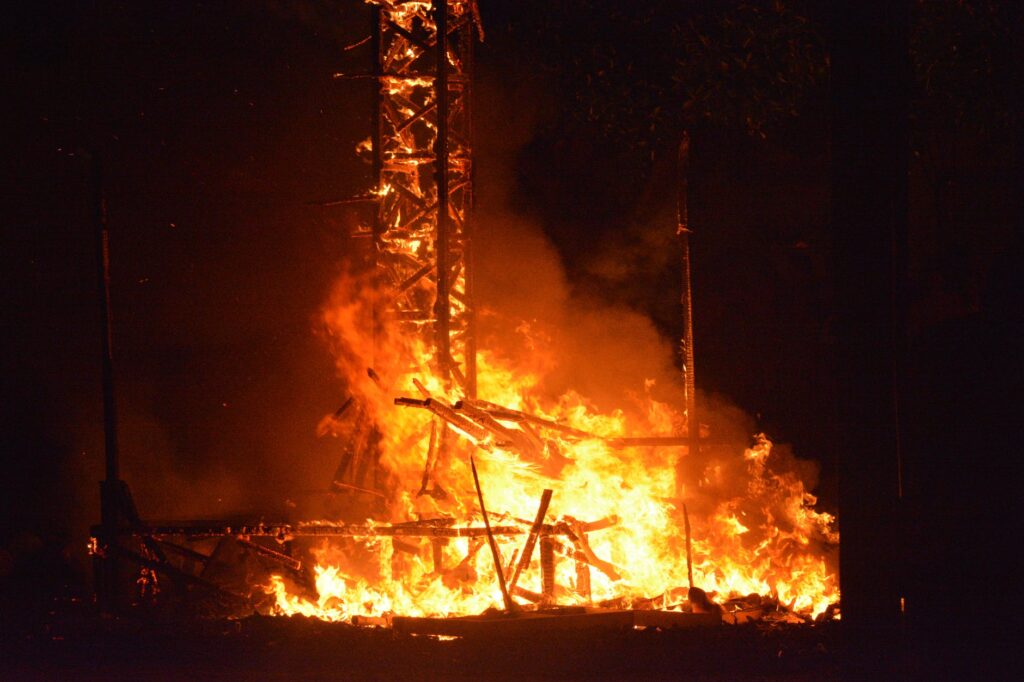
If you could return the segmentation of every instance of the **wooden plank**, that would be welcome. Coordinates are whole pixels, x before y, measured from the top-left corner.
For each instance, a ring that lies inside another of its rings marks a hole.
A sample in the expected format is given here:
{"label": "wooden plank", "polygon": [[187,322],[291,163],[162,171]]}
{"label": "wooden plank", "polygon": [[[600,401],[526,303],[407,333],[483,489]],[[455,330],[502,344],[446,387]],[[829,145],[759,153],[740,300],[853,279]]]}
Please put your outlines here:
{"label": "wooden plank", "polygon": [[717,626],[722,624],[722,616],[714,613],[695,613],[671,611],[649,610],[637,610],[633,612],[635,617],[634,624],[638,627],[657,627],[663,629],[676,629]]}

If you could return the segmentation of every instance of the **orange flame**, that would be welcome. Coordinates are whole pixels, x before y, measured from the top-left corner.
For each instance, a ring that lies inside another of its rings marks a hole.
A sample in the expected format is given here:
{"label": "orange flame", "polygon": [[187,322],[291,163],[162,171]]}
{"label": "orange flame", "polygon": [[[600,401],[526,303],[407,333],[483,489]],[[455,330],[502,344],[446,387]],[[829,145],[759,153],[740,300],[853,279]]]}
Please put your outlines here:
{"label": "orange flame", "polygon": [[[684,447],[617,448],[606,438],[639,433],[669,433],[686,420],[669,406],[647,397],[639,416],[618,411],[603,415],[583,396],[571,391],[551,399],[540,390],[545,372],[557,364],[553,355],[538,355],[535,367],[514,366],[491,352],[479,353],[479,394],[483,400],[553,421],[594,436],[578,439],[548,429],[534,458],[487,435],[471,434],[438,420],[435,428],[450,430],[448,452],[435,470],[434,483],[448,493],[444,498],[417,494],[428,453],[433,416],[427,411],[394,405],[394,396],[421,396],[414,379],[433,396],[454,404],[460,397],[430,374],[431,353],[421,342],[389,331],[390,325],[379,326],[375,346],[365,332],[373,306],[385,293],[375,290],[368,280],[347,276],[340,280],[322,316],[344,380],[380,433],[380,465],[387,473],[387,521],[392,523],[435,518],[454,519],[455,525],[481,527],[468,459],[470,452],[477,458],[484,496],[494,524],[529,526],[544,488],[555,490],[547,519],[593,521],[615,515],[617,524],[588,534],[593,555],[615,569],[606,571],[590,566],[590,598],[579,585],[571,543],[563,541],[556,571],[556,601],[570,605],[615,600],[617,605],[635,604],[663,594],[667,604],[674,589],[688,585],[680,496],[677,491],[677,461]],[[716,501],[707,514],[693,518],[693,583],[721,599],[752,594],[770,595],[795,612],[816,616],[838,599],[837,579],[826,560],[826,549],[838,542],[833,516],[813,510],[816,501],[796,474],[771,471],[772,443],[759,435],[754,446],[736,455],[741,485],[737,494]],[[398,550],[387,537],[321,546],[317,554],[317,600],[293,594],[279,577],[268,589],[276,595],[277,610],[337,620],[357,615],[446,615],[478,613],[502,602],[491,557],[469,538],[454,538],[441,549],[443,571],[434,570],[430,541],[404,537]],[[525,534],[496,537],[505,564],[521,548]],[[537,556],[518,583],[534,593],[542,590]],[[529,325],[516,329],[525,344],[537,341]],[[530,438],[522,423],[504,422],[503,427]],[[702,473],[709,482],[726,475],[719,468]],[[380,381],[369,378],[365,368],[373,365]]]}

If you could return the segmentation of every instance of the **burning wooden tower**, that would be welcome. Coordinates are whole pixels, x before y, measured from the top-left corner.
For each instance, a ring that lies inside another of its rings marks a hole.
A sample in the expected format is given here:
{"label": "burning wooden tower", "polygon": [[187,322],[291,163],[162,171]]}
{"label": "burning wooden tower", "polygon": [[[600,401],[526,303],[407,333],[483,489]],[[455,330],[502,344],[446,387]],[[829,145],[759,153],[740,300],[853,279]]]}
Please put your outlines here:
{"label": "burning wooden tower", "polygon": [[373,162],[378,206],[372,227],[377,274],[393,294],[387,314],[400,321],[402,330],[433,347],[434,370],[446,385],[453,380],[464,395],[476,395],[476,349],[473,320],[470,210],[472,206],[471,79],[473,42],[478,26],[474,2],[434,0],[429,12],[422,9],[423,3],[380,1],[374,9],[373,45],[378,92],[374,109]]}
{"label": "burning wooden tower", "polygon": [[[374,204],[373,220],[355,235],[373,239],[372,258],[377,286],[385,293],[375,303],[374,318],[375,336],[380,334],[383,319],[390,320],[405,342],[429,351],[432,362],[430,370],[443,386],[469,398],[476,397],[476,356],[471,239],[473,188],[471,105],[473,42],[483,34],[475,1],[469,0],[433,0],[431,4],[384,0],[374,3],[371,42],[373,62],[371,75],[376,85],[370,150],[376,187],[366,199]],[[373,424],[359,415],[357,428],[347,444],[332,483],[336,490],[375,491],[380,485]],[[438,449],[445,448],[447,429],[437,429]]]}
{"label": "burning wooden tower", "polygon": [[[477,350],[473,307],[471,74],[473,43],[482,33],[473,0],[372,0],[371,69],[354,77],[374,82],[373,133],[365,149],[372,163],[374,187],[367,195],[332,203],[358,203],[372,215],[353,235],[370,245],[369,276],[354,278],[342,333],[358,336],[337,361],[351,396],[329,421],[345,428],[341,462],[334,476],[332,500],[353,504],[344,514],[333,508],[323,520],[267,520],[263,517],[155,522],[138,517],[117,467],[111,362],[105,362],[108,475],[103,487],[103,523],[94,528],[93,548],[102,603],[110,610],[155,601],[192,603],[208,611],[293,613],[435,634],[456,634],[479,624],[448,617],[484,612],[499,589],[507,616],[531,610],[568,628],[601,622],[616,628],[719,624],[726,615],[701,590],[740,595],[763,589],[762,575],[800,578],[791,586],[781,580],[774,601],[808,613],[825,609],[834,590],[826,566],[775,531],[785,544],[754,552],[735,539],[747,531],[727,504],[702,548],[691,543],[689,515],[678,515],[678,457],[663,448],[700,447],[695,404],[685,181],[686,145],[681,148],[678,230],[683,245],[684,373],[689,430],[685,436],[670,432],[673,415],[651,404],[642,428],[659,425],[660,435],[640,435],[621,414],[600,415],[578,394],[551,401],[529,396],[529,371],[497,364],[489,349],[481,351],[486,401],[477,396]],[[798,504],[800,538],[820,535],[832,519]],[[745,453],[748,475],[761,482],[770,442]],[[806,499],[801,481],[781,481],[790,501]],[[708,546],[730,552],[719,559],[738,570],[720,571]],[[107,229],[100,209],[97,221],[101,257]],[[493,516],[488,518],[481,479],[489,483]],[[727,617],[738,623],[745,604],[736,602]],[[495,374],[510,377],[508,388],[490,380]],[[568,605],[581,620],[563,620]],[[101,267],[101,287],[106,294],[107,271]],[[758,484],[756,490],[775,491],[783,488]],[[350,550],[359,555],[348,570]]]}

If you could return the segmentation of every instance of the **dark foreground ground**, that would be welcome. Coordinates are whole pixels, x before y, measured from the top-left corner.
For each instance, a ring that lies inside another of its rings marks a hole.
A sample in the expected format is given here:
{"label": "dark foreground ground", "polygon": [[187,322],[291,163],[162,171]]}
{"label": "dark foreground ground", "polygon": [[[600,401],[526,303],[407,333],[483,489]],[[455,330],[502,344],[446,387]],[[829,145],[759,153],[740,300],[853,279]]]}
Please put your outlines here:
{"label": "dark foreground ground", "polygon": [[299,618],[251,617],[239,620],[169,621],[100,618],[85,611],[81,614],[15,627],[8,621],[0,651],[1,679],[308,679],[611,678],[729,680],[837,680],[839,636],[837,623],[825,626],[765,625],[724,626],[705,630],[667,631],[644,630],[579,632],[567,635],[510,639],[481,638],[442,640],[433,637],[398,635],[386,629],[368,629]]}

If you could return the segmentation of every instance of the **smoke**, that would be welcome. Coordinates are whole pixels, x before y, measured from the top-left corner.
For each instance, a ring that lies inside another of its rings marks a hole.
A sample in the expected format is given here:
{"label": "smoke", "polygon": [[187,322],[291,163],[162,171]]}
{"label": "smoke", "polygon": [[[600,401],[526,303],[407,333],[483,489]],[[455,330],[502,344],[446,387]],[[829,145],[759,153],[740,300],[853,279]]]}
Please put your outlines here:
{"label": "smoke", "polygon": [[[673,176],[671,169],[656,168],[635,214],[624,220],[620,229],[594,229],[601,239],[578,239],[573,276],[568,273],[563,257],[541,225],[524,208],[517,187],[518,156],[547,120],[544,84],[535,80],[511,78],[504,81],[520,84],[508,90],[483,89],[484,108],[502,112],[501,117],[483,118],[477,129],[480,168],[474,242],[481,347],[534,367],[537,353],[548,357],[542,388],[553,397],[571,391],[584,395],[598,412],[621,410],[632,417],[625,422],[645,435],[679,435],[685,433],[683,382],[679,364],[677,340],[667,335],[667,330],[681,329]],[[678,473],[690,512],[701,518],[722,518],[732,513],[754,527],[770,527],[816,539],[823,554],[837,540],[828,515],[815,514],[812,490],[818,485],[819,465],[815,461],[799,458],[787,444],[773,446],[757,433],[756,419],[723,395],[698,391],[698,417],[705,443],[700,452],[684,456]],[[645,418],[652,399],[675,412],[670,424]],[[747,543],[761,541],[759,532],[745,536]],[[521,320],[528,324],[529,335],[522,334]]]}
{"label": "smoke", "polygon": [[[473,237],[477,307],[479,312],[480,346],[514,360],[541,353],[557,356],[544,380],[544,390],[554,397],[572,389],[590,398],[601,411],[636,407],[632,397],[650,391],[649,380],[655,380],[653,391],[661,400],[682,402],[671,341],[662,337],[647,317],[623,305],[615,305],[582,290],[569,277],[561,255],[537,219],[530,217],[530,199],[521,195],[520,155],[554,114],[554,96],[548,83],[540,79],[505,75],[502,79],[481,79],[476,95],[479,111],[493,113],[478,116],[475,129],[477,157],[477,197]],[[525,321],[533,337],[546,340],[542,348],[533,347],[516,329]],[[583,251],[592,250],[595,244],[583,242],[576,247]],[[505,83],[503,88],[489,83]]]}

